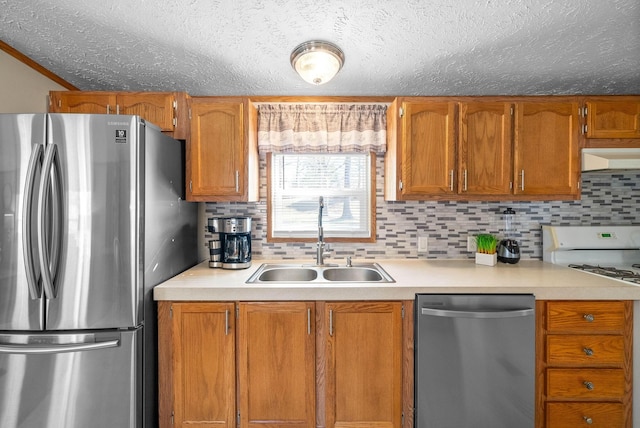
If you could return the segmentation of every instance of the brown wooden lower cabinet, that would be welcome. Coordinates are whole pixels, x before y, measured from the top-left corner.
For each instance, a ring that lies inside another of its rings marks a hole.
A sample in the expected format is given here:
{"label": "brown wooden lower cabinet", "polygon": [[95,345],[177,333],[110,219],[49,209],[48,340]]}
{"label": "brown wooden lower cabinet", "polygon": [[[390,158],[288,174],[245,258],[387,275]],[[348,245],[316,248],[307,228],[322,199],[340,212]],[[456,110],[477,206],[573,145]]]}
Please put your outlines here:
{"label": "brown wooden lower cabinet", "polygon": [[547,403],[547,411],[546,426],[556,428],[573,428],[580,427],[603,428],[625,427],[625,411],[624,406],[620,403],[601,403],[559,402],[557,403]]}
{"label": "brown wooden lower cabinet", "polygon": [[363,427],[390,428],[402,426],[402,333],[402,302],[328,302],[320,305],[324,317],[324,325],[319,346],[324,346],[323,359],[320,369],[324,368],[324,421],[319,419],[319,426],[352,428]]}
{"label": "brown wooden lower cabinet", "polygon": [[163,302],[158,303],[159,337],[160,427],[243,428],[315,428],[412,428],[413,387],[413,301],[365,302]]}
{"label": "brown wooden lower cabinet", "polygon": [[239,426],[255,428],[262,427],[315,428],[315,330],[314,326],[315,310],[313,302],[253,302],[239,304],[237,360],[238,358]]}
{"label": "brown wooden lower cabinet", "polygon": [[590,427],[632,428],[632,338],[633,310],[631,301],[537,301],[536,356],[536,428]]}
{"label": "brown wooden lower cabinet", "polygon": [[235,427],[235,371],[235,312],[233,303],[186,303],[160,302],[158,307],[159,329],[159,411],[160,427],[229,428]]}

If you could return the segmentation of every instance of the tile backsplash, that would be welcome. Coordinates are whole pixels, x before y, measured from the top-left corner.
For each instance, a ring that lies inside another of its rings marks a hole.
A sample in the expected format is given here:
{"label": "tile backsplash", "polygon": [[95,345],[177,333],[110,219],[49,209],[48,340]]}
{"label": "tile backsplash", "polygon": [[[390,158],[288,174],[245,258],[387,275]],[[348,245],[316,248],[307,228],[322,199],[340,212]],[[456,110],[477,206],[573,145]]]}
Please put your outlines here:
{"label": "tile backsplash", "polygon": [[[417,201],[385,202],[383,198],[383,160],[379,158],[377,162],[377,190],[376,194],[377,214],[377,241],[373,243],[332,243],[330,260],[337,261],[351,255],[354,259],[376,259],[411,258],[448,259],[473,258],[474,254],[467,251],[467,236],[483,232],[502,234],[503,225],[501,214],[508,206],[515,210],[522,259],[542,259],[541,224],[584,225],[607,224],[640,224],[640,171],[592,172],[582,174],[582,199],[577,201],[525,202],[477,202]],[[254,259],[315,259],[315,243],[266,243],[266,184],[264,159],[261,159],[261,201],[256,203],[206,203],[201,207],[200,224],[203,231],[200,242],[202,247],[201,258],[208,257],[207,243],[211,235],[204,231],[208,217],[237,216],[252,216],[252,251]],[[418,237],[427,237],[427,252],[418,252]]]}

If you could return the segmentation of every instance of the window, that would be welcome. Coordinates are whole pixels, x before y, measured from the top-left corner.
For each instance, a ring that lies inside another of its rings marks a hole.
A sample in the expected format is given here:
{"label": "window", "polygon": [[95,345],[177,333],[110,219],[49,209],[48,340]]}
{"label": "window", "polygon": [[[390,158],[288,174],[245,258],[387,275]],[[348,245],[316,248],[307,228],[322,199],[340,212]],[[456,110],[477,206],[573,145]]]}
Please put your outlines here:
{"label": "window", "polygon": [[375,242],[375,172],[375,155],[368,153],[312,154],[272,153],[268,169],[269,179],[268,217],[269,223],[268,241],[316,241],[318,233],[319,196],[323,196],[324,204],[322,221],[324,237],[327,241],[354,242]]}

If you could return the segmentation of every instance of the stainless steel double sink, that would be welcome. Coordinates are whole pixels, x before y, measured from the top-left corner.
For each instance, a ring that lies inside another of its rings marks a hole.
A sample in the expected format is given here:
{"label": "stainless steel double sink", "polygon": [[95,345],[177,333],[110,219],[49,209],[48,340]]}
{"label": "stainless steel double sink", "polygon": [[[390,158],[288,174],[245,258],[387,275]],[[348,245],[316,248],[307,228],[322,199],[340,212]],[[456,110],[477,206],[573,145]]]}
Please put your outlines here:
{"label": "stainless steel double sink", "polygon": [[324,265],[276,264],[269,264],[267,263],[260,266],[249,278],[245,283],[345,283],[361,282],[364,283],[392,283],[396,281],[378,264],[374,263],[354,264],[350,266]]}

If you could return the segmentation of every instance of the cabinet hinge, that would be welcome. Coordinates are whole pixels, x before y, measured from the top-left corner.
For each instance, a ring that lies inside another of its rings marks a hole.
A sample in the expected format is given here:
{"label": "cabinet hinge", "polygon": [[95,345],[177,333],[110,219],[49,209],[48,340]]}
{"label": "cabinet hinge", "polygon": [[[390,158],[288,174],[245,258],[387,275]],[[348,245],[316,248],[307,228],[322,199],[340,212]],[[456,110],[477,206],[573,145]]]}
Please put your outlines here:
{"label": "cabinet hinge", "polygon": [[61,101],[59,98],[58,103],[58,107],[61,108]]}
{"label": "cabinet hinge", "polygon": [[173,412],[172,410],[171,415],[170,421],[171,425],[174,425],[174,410]]}
{"label": "cabinet hinge", "polygon": [[402,412],[401,419],[401,426],[404,427],[405,420],[405,416],[404,412]]}
{"label": "cabinet hinge", "polygon": [[172,319],[173,317],[173,305],[170,306],[169,314],[169,318]]}
{"label": "cabinet hinge", "polygon": [[192,111],[190,107],[188,110],[188,115],[190,121],[192,118]]}
{"label": "cabinet hinge", "polygon": [[178,105],[177,106],[177,101],[175,100],[173,100],[172,104],[174,111],[177,111]]}
{"label": "cabinet hinge", "polygon": [[239,319],[239,306],[236,306],[236,318]]}
{"label": "cabinet hinge", "polygon": [[401,318],[404,319],[405,317],[405,309],[404,305],[402,305],[401,310]]}
{"label": "cabinet hinge", "polygon": [[401,179],[399,182],[399,190],[403,190],[403,183]]}
{"label": "cabinet hinge", "polygon": [[514,108],[512,105],[510,108],[510,115],[513,116],[514,116]]}
{"label": "cabinet hinge", "polygon": [[240,426],[241,421],[240,412],[239,410],[237,413],[237,426]]}
{"label": "cabinet hinge", "polygon": [[404,115],[404,110],[401,106],[399,109],[399,117],[403,117]]}

